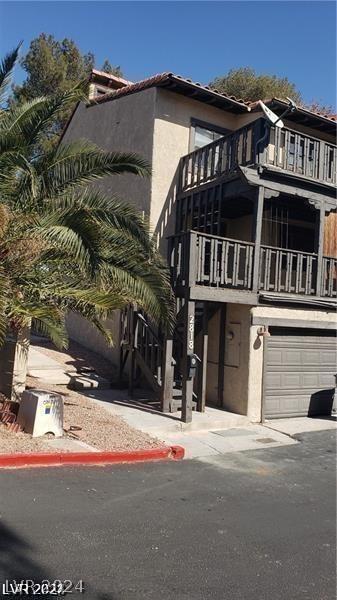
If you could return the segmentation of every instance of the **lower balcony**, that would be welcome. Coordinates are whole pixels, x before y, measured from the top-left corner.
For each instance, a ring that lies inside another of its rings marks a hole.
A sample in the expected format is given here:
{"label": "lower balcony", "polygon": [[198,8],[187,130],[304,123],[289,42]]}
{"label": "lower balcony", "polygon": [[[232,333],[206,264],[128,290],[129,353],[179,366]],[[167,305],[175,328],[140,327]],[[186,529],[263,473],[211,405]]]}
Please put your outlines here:
{"label": "lower balcony", "polygon": [[193,231],[170,237],[170,262],[173,286],[178,296],[185,293],[188,287],[192,298],[201,300],[234,301],[254,304],[254,297],[259,294],[294,297],[310,303],[316,298],[329,300],[337,297],[337,258],[324,256],[319,260],[318,254],[262,245],[258,248],[259,256],[255,261],[256,248],[254,243],[215,236]]}

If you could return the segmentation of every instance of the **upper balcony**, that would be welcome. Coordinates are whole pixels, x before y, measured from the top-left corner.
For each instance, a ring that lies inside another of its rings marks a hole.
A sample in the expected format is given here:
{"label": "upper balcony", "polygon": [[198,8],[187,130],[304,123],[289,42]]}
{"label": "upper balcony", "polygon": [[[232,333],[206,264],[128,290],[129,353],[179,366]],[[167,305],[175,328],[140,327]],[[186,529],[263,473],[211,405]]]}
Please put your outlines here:
{"label": "upper balcony", "polygon": [[305,252],[265,245],[258,247],[254,243],[211,235],[195,231],[190,231],[170,237],[169,260],[171,271],[173,288],[178,296],[186,293],[186,289],[190,290],[190,298],[198,300],[209,300],[228,302],[232,301],[253,304],[257,303],[258,296],[271,299],[299,300],[303,303],[326,305],[337,298],[337,258],[330,256],[320,256],[316,253]]}
{"label": "upper balcony", "polygon": [[265,119],[261,118],[181,158],[180,170],[179,193],[184,193],[198,186],[235,173],[239,167],[261,167],[272,172],[286,175],[332,188],[336,185],[337,177],[337,150],[336,146],[323,140],[303,134],[287,128],[270,127]]}

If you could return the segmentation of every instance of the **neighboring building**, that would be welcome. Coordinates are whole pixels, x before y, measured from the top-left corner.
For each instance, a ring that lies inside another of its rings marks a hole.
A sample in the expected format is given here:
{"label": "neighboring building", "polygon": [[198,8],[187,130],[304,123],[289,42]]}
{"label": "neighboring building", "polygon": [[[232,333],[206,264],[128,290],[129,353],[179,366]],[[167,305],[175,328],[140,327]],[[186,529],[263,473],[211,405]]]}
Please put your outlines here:
{"label": "neighboring building", "polygon": [[[171,73],[165,73],[137,83],[127,85],[78,106],[64,134],[64,140],[87,137],[106,149],[137,152],[152,164],[153,178],[140,180],[130,175],[106,179],[100,184],[105,191],[119,194],[149,216],[162,252],[168,256],[177,303],[177,325],[173,340],[166,340],[134,314],[138,326],[126,335],[122,328],[124,365],[128,351],[132,358],[129,369],[131,387],[134,374],[139,371],[160,395],[163,411],[173,410],[182,403],[182,419],[191,420],[192,407],[202,411],[207,403],[249,416],[250,420],[308,414],[330,414],[336,370],[336,272],[336,121],[298,107],[284,117],[285,128],[270,126],[257,103],[246,103]],[[89,327],[69,319],[70,334],[83,343],[90,338]],[[279,116],[288,108],[284,101],[273,99],[266,104]],[[195,352],[201,360],[195,378],[189,380],[188,373]],[[116,363],[119,359],[119,345],[111,356]],[[118,337],[117,318],[113,326]],[[95,343],[96,350],[106,351]]]}
{"label": "neighboring building", "polygon": [[90,99],[96,98],[114,90],[116,90],[131,84],[131,82],[124,79],[116,76],[112,74],[97,70],[93,69],[90,75],[89,82],[89,95]]}

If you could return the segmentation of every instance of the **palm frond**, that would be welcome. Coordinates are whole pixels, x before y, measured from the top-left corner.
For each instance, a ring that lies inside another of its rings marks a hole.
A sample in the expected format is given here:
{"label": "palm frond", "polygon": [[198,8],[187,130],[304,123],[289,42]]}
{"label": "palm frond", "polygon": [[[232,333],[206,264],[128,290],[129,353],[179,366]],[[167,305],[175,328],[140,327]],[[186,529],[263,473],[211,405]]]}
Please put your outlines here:
{"label": "palm frond", "polygon": [[42,318],[34,318],[33,323],[34,331],[44,336],[48,337],[57,348],[62,349],[67,349],[69,341],[66,329],[64,322],[62,323],[56,323],[54,319]]}
{"label": "palm frond", "polygon": [[0,106],[7,98],[7,94],[10,84],[13,70],[17,60],[19,52],[22,42],[20,42],[17,47],[7,54],[1,62],[0,65]]}
{"label": "palm frond", "polygon": [[79,186],[82,186],[108,175],[118,175],[128,173],[144,177],[149,175],[150,171],[150,167],[146,161],[135,154],[129,153],[105,152],[87,143],[80,148],[80,152],[76,155],[74,152],[73,144],[67,147],[61,146],[54,156],[51,164],[45,170],[40,173],[41,179],[41,186],[45,197],[52,197],[56,195],[63,194],[69,190]]}
{"label": "palm frond", "polygon": [[60,93],[52,97],[40,97],[10,109],[5,112],[5,117],[1,120],[0,137],[0,147],[2,151],[8,150],[22,146],[30,148],[36,145],[44,134],[53,126],[56,118],[65,110],[73,106],[75,103],[86,99],[87,82],[83,82],[63,93]]}

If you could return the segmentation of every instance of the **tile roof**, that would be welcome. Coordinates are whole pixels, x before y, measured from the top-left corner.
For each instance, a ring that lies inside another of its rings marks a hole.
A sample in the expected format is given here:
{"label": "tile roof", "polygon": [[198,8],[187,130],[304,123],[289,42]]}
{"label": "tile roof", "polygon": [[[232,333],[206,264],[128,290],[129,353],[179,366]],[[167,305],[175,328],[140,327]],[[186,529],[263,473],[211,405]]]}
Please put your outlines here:
{"label": "tile roof", "polygon": [[191,90],[195,99],[198,92],[203,95],[206,102],[206,97],[213,98],[213,104],[215,105],[216,101],[221,102],[226,102],[236,108],[244,112],[248,112],[251,110],[248,102],[228,95],[210,87],[183,77],[179,75],[169,72],[164,72],[138,82],[129,84],[119,89],[107,93],[91,101],[92,104],[102,103],[113,100],[126,95],[134,93],[153,87],[170,87],[175,91],[191,96],[187,91]]}
{"label": "tile roof", "polygon": [[[337,115],[326,114],[311,110],[308,109],[304,106],[298,105],[296,109],[300,112],[306,113],[315,117],[315,116],[326,119],[333,122],[337,122]],[[262,101],[268,106],[275,103],[282,105],[286,108],[288,103],[284,100],[279,98],[271,98]],[[256,110],[259,106],[258,101],[248,103],[252,110]]]}
{"label": "tile roof", "polygon": [[[120,79],[123,84],[119,89],[114,89],[102,95],[91,100],[89,104],[93,105],[108,102],[130,94],[139,92],[152,87],[161,87],[168,88],[174,91],[204,102],[208,102],[214,106],[225,108],[234,112],[248,112],[258,109],[258,102],[246,101],[224,93],[203,84],[170,72],[164,72],[134,83],[126,80]],[[297,116],[306,116],[313,119],[320,119],[326,123],[326,127],[331,127],[337,123],[337,115],[328,115],[308,110],[304,107],[299,106],[293,115],[296,121]],[[287,102],[278,98],[263,100],[267,105],[287,108]],[[115,76],[101,72],[95,71],[99,75],[106,75],[118,80]]]}
{"label": "tile roof", "polygon": [[111,81],[113,83],[117,83],[121,85],[122,86],[127,86],[132,84],[133,82],[127,80],[121,77],[102,71],[96,69],[92,69],[90,76],[90,79],[101,78],[107,79]]}

